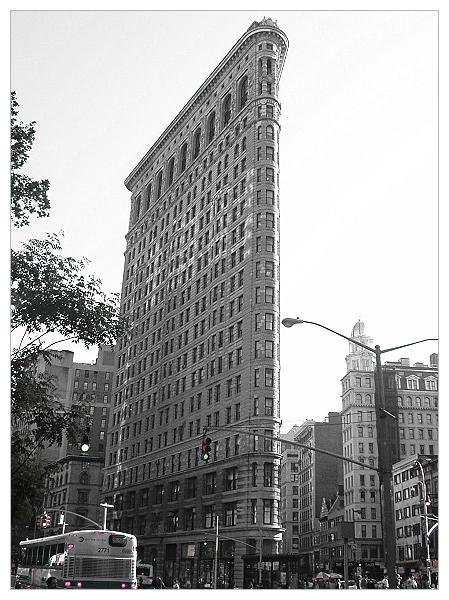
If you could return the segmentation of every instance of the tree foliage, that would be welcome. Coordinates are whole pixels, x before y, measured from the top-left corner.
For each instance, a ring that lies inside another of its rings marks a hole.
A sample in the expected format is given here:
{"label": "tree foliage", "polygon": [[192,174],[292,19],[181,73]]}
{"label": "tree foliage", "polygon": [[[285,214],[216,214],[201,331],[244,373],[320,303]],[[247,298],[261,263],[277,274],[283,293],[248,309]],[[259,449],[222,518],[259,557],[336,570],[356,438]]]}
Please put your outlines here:
{"label": "tree foliage", "polygon": [[50,202],[47,195],[50,185],[48,180],[35,181],[25,174],[18,172],[27,162],[35,137],[35,122],[25,124],[17,120],[19,105],[17,101],[15,92],[11,92],[11,99],[11,214],[14,227],[21,227],[29,224],[30,214],[34,213],[39,217],[45,217],[49,215]]}
{"label": "tree foliage", "polygon": [[28,335],[46,332],[57,332],[66,338],[76,342],[82,342],[88,347],[95,344],[112,344],[123,329],[118,314],[119,297],[116,293],[108,297],[101,289],[101,280],[83,274],[88,261],[62,256],[59,237],[54,234],[48,234],[45,240],[32,239],[23,244],[20,251],[12,251],[11,268],[12,292],[12,306],[11,321],[13,330],[24,326]]}
{"label": "tree foliage", "polygon": [[[43,240],[32,239],[22,244],[20,250],[12,250],[11,261],[12,306],[11,315],[12,330],[23,338],[12,351],[11,372],[12,477],[12,494],[19,499],[22,493],[24,505],[33,501],[31,497],[37,489],[31,485],[32,491],[25,493],[23,478],[32,463],[40,470],[36,452],[51,445],[61,445],[64,436],[74,442],[79,432],[79,425],[85,415],[85,407],[81,404],[67,407],[59,400],[53,378],[45,372],[37,372],[36,368],[39,363],[47,365],[58,360],[58,353],[49,349],[58,343],[69,340],[89,347],[93,345],[112,345],[125,330],[119,314],[119,294],[106,295],[101,289],[101,280],[85,273],[88,260],[62,256],[60,235],[48,234]],[[25,125],[17,120],[19,106],[13,92],[11,98],[11,162],[12,218],[14,226],[19,227],[29,224],[32,215],[39,217],[49,215],[49,202],[47,196],[49,181],[34,182],[17,172],[27,161],[34,141],[35,122]]]}

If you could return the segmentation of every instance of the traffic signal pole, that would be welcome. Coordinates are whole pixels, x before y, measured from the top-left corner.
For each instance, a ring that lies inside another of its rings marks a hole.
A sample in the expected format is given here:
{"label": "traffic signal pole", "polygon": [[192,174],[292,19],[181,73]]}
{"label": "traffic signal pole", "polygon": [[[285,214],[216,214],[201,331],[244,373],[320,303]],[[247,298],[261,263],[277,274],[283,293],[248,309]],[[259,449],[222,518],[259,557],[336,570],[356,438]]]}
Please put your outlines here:
{"label": "traffic signal pole", "polygon": [[214,573],[214,589],[217,589],[218,577],[218,572],[219,550],[219,517],[220,516],[216,515],[216,527],[215,546],[215,550]]}
{"label": "traffic signal pole", "polygon": [[312,446],[311,446],[294,441],[286,441],[279,438],[258,433],[239,426],[216,426],[212,427],[207,427],[203,428],[208,432],[215,431],[230,431],[242,433],[254,437],[284,444],[287,447],[297,447],[304,448],[308,450],[327,455],[343,461],[349,462],[377,472],[380,472],[379,468],[344,456],[336,453]]}

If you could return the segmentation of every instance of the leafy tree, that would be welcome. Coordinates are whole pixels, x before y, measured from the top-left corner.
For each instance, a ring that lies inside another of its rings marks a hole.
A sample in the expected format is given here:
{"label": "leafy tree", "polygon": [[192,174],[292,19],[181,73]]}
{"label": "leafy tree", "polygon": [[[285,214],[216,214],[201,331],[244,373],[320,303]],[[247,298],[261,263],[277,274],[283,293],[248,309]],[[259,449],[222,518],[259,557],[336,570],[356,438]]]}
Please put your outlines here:
{"label": "leafy tree", "polygon": [[14,226],[21,227],[29,224],[30,213],[34,213],[39,217],[46,217],[49,213],[50,204],[47,194],[49,187],[48,180],[35,181],[26,175],[18,172],[24,165],[28,159],[35,137],[35,121],[27,124],[17,121],[18,105],[15,92],[11,92],[11,196],[12,218]]}
{"label": "leafy tree", "polygon": [[[61,234],[48,234],[44,240],[32,239],[22,244],[20,250],[12,250],[11,263],[12,302],[11,329],[20,341],[12,351],[11,370],[11,423],[12,427],[11,464],[12,525],[13,537],[23,534],[23,527],[27,527],[41,501],[46,466],[39,460],[39,451],[51,445],[60,445],[65,435],[70,443],[76,441],[80,425],[86,415],[86,406],[78,404],[68,408],[59,401],[53,379],[48,373],[36,371],[39,362],[46,364],[56,361],[60,355],[53,348],[56,344],[69,340],[89,346],[103,344],[112,345],[117,338],[125,333],[125,327],[119,315],[119,294],[106,295],[101,288],[101,280],[85,273],[88,260],[61,256]],[[18,105],[14,92],[11,96],[11,175],[12,219],[14,226],[19,227],[29,224],[31,215],[39,217],[48,216],[50,206],[47,195],[49,184],[47,180],[37,182],[17,172],[26,163],[34,141],[35,122],[26,125],[17,121]]]}

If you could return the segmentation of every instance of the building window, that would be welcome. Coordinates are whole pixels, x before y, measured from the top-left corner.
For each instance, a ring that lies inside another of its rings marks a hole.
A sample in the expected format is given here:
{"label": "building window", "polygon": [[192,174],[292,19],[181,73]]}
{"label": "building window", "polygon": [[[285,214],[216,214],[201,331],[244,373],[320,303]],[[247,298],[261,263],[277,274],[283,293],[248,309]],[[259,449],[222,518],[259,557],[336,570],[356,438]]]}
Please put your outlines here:
{"label": "building window", "polygon": [[210,528],[214,527],[215,515],[215,505],[209,505],[204,508],[204,527],[206,528]]}
{"label": "building window", "polygon": [[182,146],[180,152],[180,173],[184,172],[186,168],[187,158],[187,142],[185,142]]}
{"label": "building window", "polygon": [[156,183],[156,197],[159,198],[162,194],[163,174],[163,170],[160,170],[157,176]]}
{"label": "building window", "polygon": [[193,157],[194,159],[198,156],[200,152],[201,134],[201,128],[198,128],[195,132],[193,136]]}
{"label": "building window", "polygon": [[212,111],[208,118],[207,135],[207,143],[209,143],[214,139],[215,135],[215,126],[216,116],[215,111]]}
{"label": "building window", "polygon": [[264,487],[272,487],[273,485],[273,474],[274,470],[273,467],[273,463],[264,463]]}
{"label": "building window", "polygon": [[239,110],[243,108],[246,104],[248,100],[248,76],[244,76],[240,82],[239,87]]}
{"label": "building window", "polygon": [[204,481],[204,495],[208,495],[212,494],[216,492],[216,473],[215,472],[206,474]]}
{"label": "building window", "polygon": [[87,504],[88,502],[89,491],[87,490],[78,490],[78,503],[81,504]]}
{"label": "building window", "polygon": [[195,528],[195,523],[196,509],[197,508],[193,507],[185,510],[184,516],[185,520],[185,529],[188,530],[194,530]]}
{"label": "building window", "polygon": [[229,122],[231,118],[231,95],[230,93],[224,98],[222,106],[222,112],[223,126],[226,126]]}
{"label": "building window", "polygon": [[257,522],[257,499],[251,499],[251,524],[256,524]]}
{"label": "building window", "polygon": [[224,523],[225,527],[233,526],[236,525],[237,513],[237,505],[236,501],[231,503],[227,503],[223,505],[223,509]]}
{"label": "building window", "polygon": [[251,474],[252,487],[257,487],[257,471],[258,467],[257,463],[252,463]]}
{"label": "building window", "polygon": [[263,523],[266,524],[273,524],[274,520],[274,500],[270,499],[264,499],[263,502]]}
{"label": "building window", "polygon": [[237,476],[238,474],[237,467],[232,467],[234,468],[228,469],[225,472],[225,491],[229,491],[238,489],[237,488]]}

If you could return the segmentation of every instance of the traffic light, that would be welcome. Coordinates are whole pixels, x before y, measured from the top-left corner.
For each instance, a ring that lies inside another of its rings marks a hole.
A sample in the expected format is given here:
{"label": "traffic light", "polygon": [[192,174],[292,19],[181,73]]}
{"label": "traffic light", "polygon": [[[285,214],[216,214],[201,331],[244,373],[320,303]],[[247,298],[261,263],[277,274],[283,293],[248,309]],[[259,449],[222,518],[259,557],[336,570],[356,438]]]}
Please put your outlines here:
{"label": "traffic light", "polygon": [[88,451],[90,447],[90,427],[86,426],[84,430],[81,442],[80,448],[83,453],[88,452]]}
{"label": "traffic light", "polygon": [[211,443],[212,441],[210,437],[206,437],[208,438],[203,439],[202,443],[201,454],[201,460],[205,461],[206,462],[209,460],[211,451]]}
{"label": "traffic light", "polygon": [[44,515],[44,519],[43,526],[46,527],[50,527],[51,525],[51,515],[45,513]]}
{"label": "traffic light", "polygon": [[38,515],[37,520],[37,526],[38,528],[42,528],[43,524],[43,515]]}

